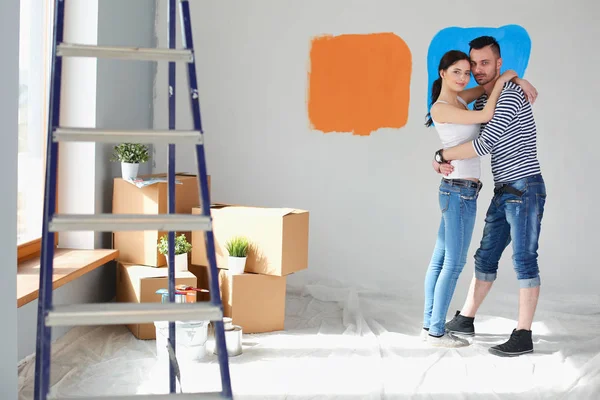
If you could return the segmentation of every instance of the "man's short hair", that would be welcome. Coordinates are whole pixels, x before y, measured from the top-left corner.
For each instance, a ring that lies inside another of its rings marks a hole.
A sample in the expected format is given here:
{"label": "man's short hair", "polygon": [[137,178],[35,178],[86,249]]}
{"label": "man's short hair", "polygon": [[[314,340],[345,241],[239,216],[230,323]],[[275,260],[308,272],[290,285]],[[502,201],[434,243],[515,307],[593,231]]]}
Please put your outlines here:
{"label": "man's short hair", "polygon": [[491,46],[491,48],[495,55],[499,58],[501,58],[501,53],[500,46],[495,38],[491,36],[482,36],[474,39],[469,43],[470,47],[470,50],[476,49],[478,50],[483,48],[487,46]]}

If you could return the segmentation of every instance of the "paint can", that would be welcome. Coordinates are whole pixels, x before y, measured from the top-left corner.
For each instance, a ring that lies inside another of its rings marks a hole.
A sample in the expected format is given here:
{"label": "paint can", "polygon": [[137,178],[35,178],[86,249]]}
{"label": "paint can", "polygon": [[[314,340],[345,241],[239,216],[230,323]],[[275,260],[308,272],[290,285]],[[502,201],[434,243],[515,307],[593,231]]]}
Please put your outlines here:
{"label": "paint can", "polygon": [[[243,332],[241,326],[231,325],[231,329],[225,331],[225,339],[227,351],[229,357],[233,357],[242,354],[242,338]],[[215,342],[214,354],[218,354],[218,349]]]}

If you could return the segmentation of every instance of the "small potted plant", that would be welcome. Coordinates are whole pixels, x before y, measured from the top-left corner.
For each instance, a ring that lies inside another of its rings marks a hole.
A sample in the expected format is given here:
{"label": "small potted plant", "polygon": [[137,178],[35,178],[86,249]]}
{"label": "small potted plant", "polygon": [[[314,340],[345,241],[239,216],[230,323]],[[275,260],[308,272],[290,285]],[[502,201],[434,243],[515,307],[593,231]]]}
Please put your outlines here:
{"label": "small potted plant", "polygon": [[145,145],[137,143],[122,143],[114,146],[114,150],[113,157],[110,161],[121,162],[122,179],[133,179],[137,178],[140,163],[146,163],[149,159],[149,148]]}
{"label": "small potted plant", "polygon": [[248,250],[249,246],[248,239],[242,236],[237,236],[232,238],[225,243],[225,247],[229,254],[228,259],[228,269],[232,275],[244,273]]}
{"label": "small potted plant", "polygon": [[[188,271],[188,254],[191,250],[192,246],[187,240],[185,233],[175,237],[175,271]],[[168,242],[168,235],[165,235],[160,238],[158,245],[158,249],[160,253],[166,257],[167,261],[167,267],[169,264],[169,260],[168,253],[169,249]]]}

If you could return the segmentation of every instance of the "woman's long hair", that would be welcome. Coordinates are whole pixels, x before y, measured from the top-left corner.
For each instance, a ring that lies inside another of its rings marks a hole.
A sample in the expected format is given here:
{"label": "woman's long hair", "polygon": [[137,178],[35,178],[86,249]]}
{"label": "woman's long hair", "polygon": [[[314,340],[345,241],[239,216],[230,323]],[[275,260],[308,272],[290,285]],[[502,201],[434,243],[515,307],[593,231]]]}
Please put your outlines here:
{"label": "woman's long hair", "polygon": [[[457,50],[451,50],[446,52],[441,59],[437,70],[439,75],[440,71],[445,71],[451,66],[457,62],[462,60],[466,60],[470,62],[469,56],[465,53],[461,51]],[[432,100],[430,106],[432,106],[437,100],[440,94],[442,86],[442,80],[441,76],[437,76],[439,77],[433,82],[431,96]],[[428,118],[425,124],[428,128],[434,123],[429,112],[427,115]]]}

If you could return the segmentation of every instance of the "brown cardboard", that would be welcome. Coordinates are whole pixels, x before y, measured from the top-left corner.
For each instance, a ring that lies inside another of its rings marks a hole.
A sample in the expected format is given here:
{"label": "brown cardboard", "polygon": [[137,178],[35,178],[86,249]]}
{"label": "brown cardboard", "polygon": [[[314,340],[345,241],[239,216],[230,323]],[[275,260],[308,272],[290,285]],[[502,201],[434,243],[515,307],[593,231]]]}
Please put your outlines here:
{"label": "brown cardboard", "polygon": [[[161,303],[161,296],[155,292],[162,288],[168,288],[168,268],[156,268],[119,262],[117,268],[117,279],[116,302],[143,303]],[[155,339],[155,328],[153,323],[147,324],[131,324],[127,325],[133,335],[140,339]],[[188,271],[177,271],[175,277],[175,285],[183,284],[196,287],[197,283],[197,279],[195,275]]]}
{"label": "brown cardboard", "polygon": [[[210,290],[209,279],[209,272],[208,267],[190,264],[188,266],[188,270],[196,276],[197,280],[197,288],[206,290]],[[206,301],[210,301],[210,291],[208,292],[198,292],[196,297],[198,302]]]}
{"label": "brown cardboard", "polygon": [[224,316],[232,318],[232,324],[241,326],[244,333],[260,333],[284,330],[286,291],[286,276],[282,277],[247,273],[239,275],[232,275],[226,270],[219,270],[219,276],[224,312]]}
{"label": "brown cardboard", "polygon": [[[267,208],[221,205],[212,205],[211,210],[218,268],[227,269],[228,255],[225,244],[232,236],[241,235],[248,237],[250,244],[245,271],[253,273],[278,276],[284,276],[308,268],[309,211],[285,208]],[[192,232],[192,247],[191,263],[198,265],[208,265],[204,240],[204,232]],[[192,214],[201,214],[201,209],[193,207]]]}
{"label": "brown cardboard", "polygon": [[[168,184],[163,182],[140,188],[120,178],[114,178],[113,205],[112,213],[117,214],[168,214]],[[146,231],[127,231],[123,232],[115,232],[113,236],[114,249],[120,250],[119,261],[149,266],[160,267],[167,265],[166,258],[158,252],[157,245],[160,238],[168,232]],[[200,206],[197,176],[179,174],[175,177],[182,184],[175,184],[175,212],[179,214],[190,214],[193,207]],[[191,232],[178,232],[178,234],[184,233],[189,241],[191,241]],[[155,174],[150,176],[156,177],[166,176],[166,174]],[[208,176],[209,187],[210,189],[210,176]]]}

